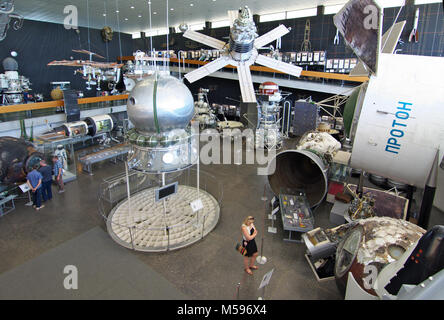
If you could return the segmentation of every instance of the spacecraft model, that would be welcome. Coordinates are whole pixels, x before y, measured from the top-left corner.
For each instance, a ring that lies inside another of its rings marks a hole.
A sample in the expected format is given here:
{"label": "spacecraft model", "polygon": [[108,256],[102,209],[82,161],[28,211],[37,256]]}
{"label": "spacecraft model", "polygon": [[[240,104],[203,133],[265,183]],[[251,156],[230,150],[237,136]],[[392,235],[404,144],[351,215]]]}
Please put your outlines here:
{"label": "spacecraft model", "polygon": [[24,103],[24,93],[31,90],[30,86],[31,84],[29,79],[23,76],[20,76],[18,72],[18,64],[16,60],[12,57],[8,57],[3,60],[3,64],[4,74],[0,74],[0,92],[2,99],[0,103],[4,105],[19,104]]}
{"label": "spacecraft model", "polygon": [[9,29],[11,19],[17,19],[13,22],[12,26],[14,30],[18,30],[22,27],[23,23],[24,17],[18,14],[13,13],[14,9],[14,0],[0,0],[0,42],[6,38],[8,29]]}
{"label": "spacecraft model", "polygon": [[157,69],[152,65],[148,62],[153,62],[155,58],[149,56],[144,52],[139,50],[133,53],[134,59],[134,63],[130,59],[125,67],[126,71],[124,74],[125,77],[136,80],[140,80],[147,76],[153,75]]}
{"label": "spacecraft model", "polygon": [[75,52],[89,55],[91,59],[87,61],[83,60],[71,60],[53,61],[47,64],[50,66],[58,66],[81,67],[81,69],[75,70],[74,74],[80,73],[86,81],[87,86],[87,90],[91,90],[93,86],[97,85],[97,91],[101,90],[100,82],[105,82],[108,84],[108,88],[111,92],[115,90],[115,86],[120,80],[121,69],[123,64],[99,62],[93,61],[91,57],[96,56],[104,59],[104,57],[92,52],[85,50],[72,50]]}
{"label": "spacecraft model", "polygon": [[111,132],[115,127],[115,123],[111,115],[103,114],[105,115],[100,115],[88,117],[83,120],[71,122],[63,123],[61,127],[54,129],[57,131],[63,131],[66,136],[71,138],[80,137],[88,135],[93,137],[102,134],[106,134]]}
{"label": "spacecraft model", "polygon": [[44,159],[44,155],[42,153],[38,152],[36,146],[30,142],[25,140],[7,136],[5,137],[0,137],[0,182],[6,184],[18,183],[26,181],[26,176],[32,169],[35,164],[39,164],[40,160]]}
{"label": "spacecraft model", "polygon": [[128,115],[135,128],[128,132],[128,140],[132,147],[128,161],[130,167],[134,170],[153,173],[174,171],[184,169],[196,163],[197,157],[197,146],[192,141],[191,131],[187,126],[194,114],[194,103],[192,95],[188,88],[178,79],[168,75],[160,74],[155,75],[139,82],[131,92],[128,99]]}
{"label": "spacecraft model", "polygon": [[[364,24],[359,20],[361,1],[352,0],[333,18],[343,36],[353,42],[352,48],[366,67],[367,72],[371,72],[370,80],[359,87],[352,93],[346,104],[344,111],[344,123],[346,134],[351,141],[352,149],[350,163],[351,167],[359,169],[403,183],[425,189],[418,224],[427,229],[430,212],[438,182],[438,172],[444,156],[444,136],[440,134],[444,117],[440,107],[443,103],[442,95],[434,94],[444,90],[443,82],[438,79],[444,71],[443,57],[400,55],[393,54],[405,23],[400,22],[393,25],[388,35],[381,38],[380,28],[376,29],[380,33],[373,39],[379,43],[369,45],[366,37],[367,31],[362,35],[354,31],[366,27],[350,28],[350,24]],[[373,0],[365,0],[373,5],[378,6]],[[382,13],[377,24],[382,26]],[[369,48],[375,48],[373,52],[369,52]],[[416,170],[410,169],[413,163]]]}
{"label": "spacecraft model", "polygon": [[211,127],[216,126],[217,118],[213,110],[209,107],[208,96],[209,89],[200,88],[197,95],[198,95],[197,101],[194,102],[195,110],[195,114],[192,120],[199,122],[200,128]]}
{"label": "spacecraft model", "polygon": [[280,149],[283,141],[283,136],[281,132],[279,115],[281,107],[279,104],[288,94],[283,94],[276,83],[270,82],[265,82],[260,85],[258,95],[257,93],[258,107],[258,123],[255,134],[255,147],[262,149]]}
{"label": "spacecraft model", "polygon": [[[353,48],[363,64],[367,62],[372,65],[366,69],[373,71],[372,67],[377,68],[377,74],[371,74],[369,81],[356,88],[347,101],[344,110],[344,122],[345,132],[352,145],[349,165],[353,168],[361,170],[420,188],[426,187],[427,200],[421,208],[419,225],[426,228],[435,190],[438,186],[438,172],[444,156],[444,135],[440,134],[444,120],[444,115],[440,107],[443,103],[442,95],[434,94],[444,90],[440,75],[444,73],[443,57],[400,55],[391,54],[395,49],[404,24],[396,23],[386,37],[381,37],[381,31],[374,41],[383,41],[383,45],[375,44],[369,45],[364,39],[368,38],[367,31],[361,36],[353,31],[363,29],[350,27],[350,22],[363,24],[360,0],[351,0],[335,17],[335,22],[343,36],[353,42]],[[275,192],[286,186],[300,186],[302,177],[306,176],[306,182],[315,183],[315,176],[321,177],[321,167],[311,166],[314,170],[303,171],[298,163],[288,164],[287,170],[281,170],[280,160],[286,163],[289,153],[276,155],[277,165],[276,174],[269,178],[270,185]],[[374,48],[383,48],[384,53],[374,52],[370,58],[369,47]],[[324,179],[318,179],[319,188],[324,189]],[[365,58],[359,55],[365,51]],[[366,48],[355,48],[360,45]],[[415,170],[411,170],[414,163]]]}
{"label": "spacecraft model", "polygon": [[256,103],[256,97],[249,66],[255,63],[298,77],[301,75],[302,68],[292,65],[258,54],[258,49],[290,32],[283,24],[258,38],[257,31],[250,9],[246,6],[238,10],[238,17],[231,22],[231,26],[229,39],[229,43],[224,42],[191,30],[187,30],[182,36],[222,51],[221,57],[193,71],[186,74],[185,78],[192,83],[228,65],[232,65],[237,67],[240,86],[243,102],[248,103]]}
{"label": "spacecraft model", "polygon": [[[216,180],[199,184],[204,173],[199,171],[199,154],[198,135],[189,125],[194,115],[194,103],[192,94],[182,81],[165,73],[156,71],[152,76],[138,82],[129,95],[128,102],[128,118],[135,127],[127,132],[126,139],[130,146],[126,168],[126,175],[106,182],[101,185],[101,209],[109,206],[109,198],[113,197],[112,208],[102,214],[106,220],[108,232],[113,239],[122,246],[135,250],[149,252],[167,251],[184,247],[201,239],[215,227],[219,217],[220,206],[218,200],[210,194],[209,188],[218,188],[219,184]],[[190,175],[196,178],[195,183],[189,180]],[[197,172],[190,169],[197,163]],[[186,168],[189,174],[182,174]],[[127,193],[121,192],[126,189]]]}

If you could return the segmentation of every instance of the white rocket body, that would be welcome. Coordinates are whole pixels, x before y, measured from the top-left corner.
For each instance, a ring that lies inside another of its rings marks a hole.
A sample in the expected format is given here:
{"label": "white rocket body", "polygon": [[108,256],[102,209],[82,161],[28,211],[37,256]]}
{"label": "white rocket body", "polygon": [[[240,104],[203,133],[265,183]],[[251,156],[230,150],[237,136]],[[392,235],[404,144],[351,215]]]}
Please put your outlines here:
{"label": "white rocket body", "polygon": [[381,54],[379,60],[378,75],[371,77],[366,90],[361,90],[354,118],[359,120],[352,125],[351,135],[354,139],[351,160],[351,166],[357,168],[398,181],[423,188],[426,183],[438,149],[440,164],[444,154],[444,82],[440,79],[444,71],[443,58],[439,57]]}

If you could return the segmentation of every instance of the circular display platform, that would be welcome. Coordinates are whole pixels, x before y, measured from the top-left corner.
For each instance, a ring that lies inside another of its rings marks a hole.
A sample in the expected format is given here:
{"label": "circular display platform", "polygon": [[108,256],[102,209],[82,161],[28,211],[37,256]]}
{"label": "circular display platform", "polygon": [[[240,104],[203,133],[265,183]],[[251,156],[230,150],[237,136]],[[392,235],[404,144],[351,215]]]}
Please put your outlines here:
{"label": "circular display platform", "polygon": [[[206,236],[216,225],[219,219],[220,209],[219,204],[215,198],[206,191],[200,190],[198,195],[198,189],[191,186],[179,185],[177,193],[165,201],[166,213],[164,207],[164,201],[155,202],[155,188],[150,188],[139,192],[131,196],[130,200],[126,199],[113,208],[107,220],[107,228],[110,235],[116,242],[125,247],[139,251],[152,252],[167,251],[182,248],[192,244]],[[202,200],[203,208],[196,213],[192,211],[190,203],[198,198]]]}

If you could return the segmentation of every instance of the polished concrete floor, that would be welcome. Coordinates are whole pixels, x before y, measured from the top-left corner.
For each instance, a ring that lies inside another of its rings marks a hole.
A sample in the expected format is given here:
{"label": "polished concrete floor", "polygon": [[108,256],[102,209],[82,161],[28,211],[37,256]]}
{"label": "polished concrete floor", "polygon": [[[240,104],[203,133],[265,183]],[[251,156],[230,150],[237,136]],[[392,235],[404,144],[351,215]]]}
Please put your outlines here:
{"label": "polished concrete floor", "polygon": [[[77,180],[68,183],[64,194],[54,194],[54,198],[39,212],[25,206],[25,200],[16,201],[16,210],[0,219],[0,283],[10,283],[15,279],[19,280],[33,270],[38,274],[44,265],[43,260],[50,265],[52,258],[55,265],[69,265],[73,262],[66,250],[87,251],[92,263],[85,264],[84,268],[92,268],[88,272],[90,285],[77,289],[84,290],[79,296],[60,296],[60,298],[113,298],[118,299],[133,298],[140,292],[140,298],[152,299],[157,286],[152,287],[153,280],[159,286],[169,286],[169,290],[159,291],[159,299],[177,298],[223,300],[236,298],[239,285],[239,298],[255,300],[264,293],[258,290],[263,275],[274,268],[273,276],[265,293],[265,299],[342,299],[334,281],[318,282],[304,257],[305,249],[304,244],[285,242],[281,221],[277,219],[277,233],[273,234],[266,231],[271,222],[265,218],[268,213],[261,198],[265,188],[268,199],[272,198],[265,176],[258,176],[255,165],[202,165],[201,169],[214,175],[223,185],[223,196],[220,219],[215,229],[204,239],[189,247],[166,253],[141,253],[122,248],[107,237],[104,221],[98,212],[97,204],[99,184],[104,178],[124,172],[124,163],[104,162],[93,167],[94,176],[78,172]],[[263,253],[269,261],[250,277],[243,270],[242,258],[233,248],[240,238],[240,225],[246,215],[254,215],[259,233],[257,241],[260,252],[263,237]],[[104,278],[103,268],[93,269],[95,252],[98,265],[109,265],[112,271],[114,262],[120,266],[120,272],[129,274],[122,286],[116,285],[91,292],[94,283],[111,281]],[[324,203],[315,212],[316,226],[330,227],[329,218],[330,204]],[[47,279],[43,278],[32,285],[33,295],[26,295],[23,291],[23,297],[54,297],[45,295],[48,291]],[[15,294],[9,294],[7,288],[0,286],[0,297],[4,299],[18,297],[21,290],[31,290],[23,281],[23,287],[15,287]],[[434,209],[430,224],[444,224],[444,213]],[[91,231],[98,238],[93,245],[84,239]],[[128,256],[128,271],[120,255]],[[133,290],[135,285],[153,290]],[[146,267],[146,274],[140,271],[141,264]],[[60,274],[54,275],[54,279],[59,279],[63,270],[59,270]]]}

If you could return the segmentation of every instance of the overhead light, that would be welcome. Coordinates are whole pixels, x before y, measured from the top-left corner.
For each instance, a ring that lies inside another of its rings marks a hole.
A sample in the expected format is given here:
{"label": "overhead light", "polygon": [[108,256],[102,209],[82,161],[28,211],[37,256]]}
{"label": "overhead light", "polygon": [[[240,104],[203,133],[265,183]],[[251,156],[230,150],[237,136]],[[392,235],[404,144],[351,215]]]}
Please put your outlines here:
{"label": "overhead light", "polygon": [[141,16],[143,15],[138,15],[139,18],[143,17]]}
{"label": "overhead light", "polygon": [[193,4],[192,2],[190,5],[191,7],[195,5]]}
{"label": "overhead light", "polygon": [[174,8],[170,8],[171,11],[174,11]]}
{"label": "overhead light", "polygon": [[157,14],[157,12],[153,12],[153,14]]}
{"label": "overhead light", "polygon": [[136,7],[132,6],[129,8],[133,9]]}
{"label": "overhead light", "polygon": [[116,13],[119,13],[119,10],[116,10]]}
{"label": "overhead light", "polygon": [[104,13],[103,16],[106,17],[106,13]]}
{"label": "overhead light", "polygon": [[128,18],[125,18],[125,21],[128,21]]}

